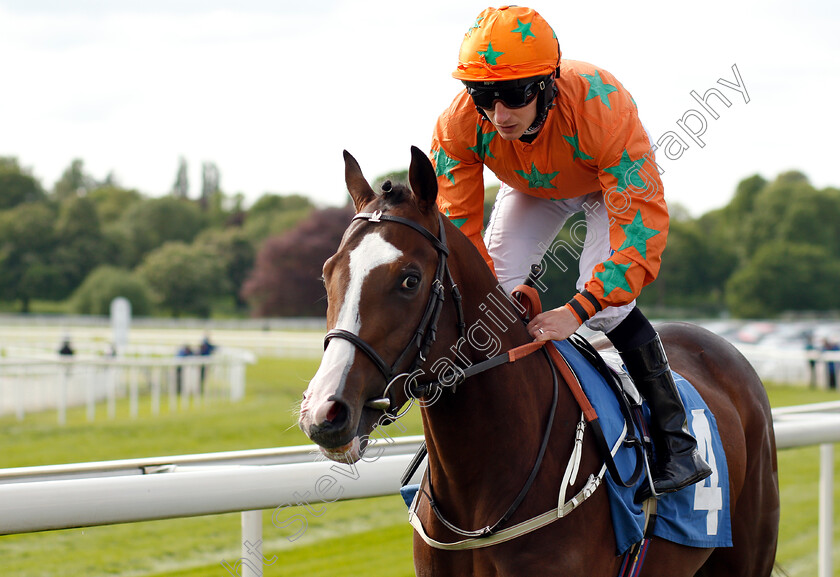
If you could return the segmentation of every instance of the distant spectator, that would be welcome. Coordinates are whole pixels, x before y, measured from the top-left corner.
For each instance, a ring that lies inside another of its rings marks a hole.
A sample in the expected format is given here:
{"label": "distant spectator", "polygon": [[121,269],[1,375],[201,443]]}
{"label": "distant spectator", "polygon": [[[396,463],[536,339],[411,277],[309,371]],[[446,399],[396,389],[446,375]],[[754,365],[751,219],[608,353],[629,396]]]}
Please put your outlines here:
{"label": "distant spectator", "polygon": [[209,335],[205,335],[200,345],[199,350],[200,355],[204,356],[212,354],[216,347],[216,345],[212,344],[209,338]]}
{"label": "distant spectator", "polygon": [[[826,362],[828,386],[828,390],[836,390],[837,388],[836,361],[829,359]],[[832,352],[840,350],[840,344],[836,341],[825,338],[823,341],[823,351]]]}
{"label": "distant spectator", "polygon": [[814,351],[818,350],[814,341],[814,334],[809,332],[806,337],[805,350],[808,356],[809,374],[809,383],[811,388],[816,388],[817,382],[817,374],[816,367],[817,363]]}
{"label": "distant spectator", "polygon": [[71,345],[70,338],[68,337],[64,337],[61,348],[59,349],[58,354],[62,356],[74,356],[74,350]]}
{"label": "distant spectator", "polygon": [[[180,364],[176,368],[176,390],[178,395],[180,395],[182,391],[183,373],[183,368]],[[186,357],[193,356],[194,354],[193,350],[188,344],[184,344],[176,353],[176,357]]]}
{"label": "distant spectator", "polygon": [[[209,339],[209,335],[205,334],[205,335],[199,347],[199,356],[209,356],[212,354],[216,347]],[[200,393],[204,395],[204,386],[207,366],[206,362],[201,364],[200,369]]]}

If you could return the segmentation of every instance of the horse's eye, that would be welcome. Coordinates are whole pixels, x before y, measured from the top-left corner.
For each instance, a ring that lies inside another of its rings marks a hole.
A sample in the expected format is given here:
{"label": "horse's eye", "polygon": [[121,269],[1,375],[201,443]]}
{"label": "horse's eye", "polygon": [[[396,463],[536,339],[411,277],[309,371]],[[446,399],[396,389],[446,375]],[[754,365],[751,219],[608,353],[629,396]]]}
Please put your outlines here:
{"label": "horse's eye", "polygon": [[413,274],[409,274],[411,275],[406,276],[403,281],[401,285],[403,289],[412,290],[418,286],[420,281],[419,277]]}

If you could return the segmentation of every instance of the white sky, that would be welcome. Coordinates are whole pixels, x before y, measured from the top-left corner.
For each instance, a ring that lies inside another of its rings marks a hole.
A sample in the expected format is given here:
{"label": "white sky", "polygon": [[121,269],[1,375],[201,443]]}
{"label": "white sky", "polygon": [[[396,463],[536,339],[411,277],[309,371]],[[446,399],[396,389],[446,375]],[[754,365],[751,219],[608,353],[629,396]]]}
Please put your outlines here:
{"label": "white sky", "polygon": [[[249,0],[0,0],[0,74],[0,155],[18,157],[49,189],[74,158],[84,159],[86,170],[99,180],[113,170],[121,184],[157,197],[172,189],[180,155],[188,159],[191,195],[199,193],[201,162],[216,162],[225,193],[243,192],[250,203],[265,192],[305,194],[324,206],[346,202],[341,151],[346,148],[358,159],[368,179],[408,166],[410,144],[428,150],[434,121],[461,87],[451,76],[463,34],[486,4],[479,0],[312,0],[308,2]],[[655,140],[670,129],[687,138],[675,124],[687,110],[700,108],[688,93],[717,87],[732,100],[731,108],[715,104],[721,118],[709,120],[702,148],[693,143],[677,161],[658,156],[669,201],[685,205],[694,216],[728,203],[737,181],[757,172],[769,179],[791,168],[803,170],[817,187],[840,185],[837,173],[840,79],[840,4],[834,1],[710,0],[699,3],[541,0],[531,3],[555,29],[565,58],[589,61],[611,71],[635,97],[642,118]],[[733,64],[737,66],[751,101],[715,82],[720,78],[734,82]]]}

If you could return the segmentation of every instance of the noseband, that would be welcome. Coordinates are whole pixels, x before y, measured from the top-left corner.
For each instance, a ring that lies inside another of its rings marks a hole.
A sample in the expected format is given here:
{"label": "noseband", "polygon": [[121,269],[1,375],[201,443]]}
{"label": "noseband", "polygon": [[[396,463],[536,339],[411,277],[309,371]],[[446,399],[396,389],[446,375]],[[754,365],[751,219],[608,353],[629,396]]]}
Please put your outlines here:
{"label": "noseband", "polygon": [[[445,299],[444,282],[449,284],[458,317],[457,324],[460,336],[464,337],[465,325],[460,292],[452,278],[447,259],[449,253],[442,216],[438,213],[440,235],[436,236],[423,226],[409,219],[394,215],[387,215],[378,210],[371,213],[357,213],[352,220],[365,220],[371,223],[393,222],[406,226],[418,232],[433,245],[438,254],[438,262],[428,301],[424,313],[414,334],[394,363],[389,366],[373,347],[363,340],[359,335],[343,329],[332,329],[326,335],[324,341],[325,348],[334,337],[348,341],[367,355],[382,374],[387,384],[382,398],[369,401],[367,406],[390,412],[392,402],[387,393],[395,380],[403,375],[409,375],[419,368],[426,360],[427,355],[436,338],[438,322]],[[414,358],[406,373],[396,373],[411,351],[417,351]]]}

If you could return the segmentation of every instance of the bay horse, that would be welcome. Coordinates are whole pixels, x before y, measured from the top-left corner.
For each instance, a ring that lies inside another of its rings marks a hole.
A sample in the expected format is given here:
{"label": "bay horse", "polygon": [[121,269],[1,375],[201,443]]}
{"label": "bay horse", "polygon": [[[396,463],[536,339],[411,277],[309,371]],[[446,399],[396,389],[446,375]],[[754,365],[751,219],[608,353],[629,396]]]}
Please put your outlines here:
{"label": "bay horse", "polygon": [[[323,274],[328,300],[326,349],[319,368],[310,382],[301,405],[299,425],[330,459],[346,462],[360,459],[374,426],[393,417],[412,395],[419,398],[428,456],[427,476],[433,483],[437,515],[422,490],[415,513],[430,538],[453,543],[467,533],[479,535],[492,525],[513,526],[557,507],[557,494],[570,459],[581,412],[567,386],[553,387],[553,368],[542,354],[533,354],[460,379],[446,377],[532,341],[516,312],[515,304],[502,296],[498,283],[474,246],[436,207],[437,186],[434,168],[425,153],[412,146],[408,185],[383,185],[383,193],[375,193],[365,179],[357,161],[345,151],[345,179],[357,213],[345,233],[338,251],[324,265]],[[733,547],[714,549],[688,547],[657,538],[651,541],[641,575],[649,577],[727,576],[762,577],[770,575],[774,563],[779,519],[777,463],[770,407],[763,385],[745,358],[725,340],[697,326],[675,322],[657,327],[673,369],[693,383],[716,417],[728,464]],[[485,547],[466,550],[444,550],[430,546],[414,531],[414,562],[417,576],[539,576],[615,577],[623,560],[617,555],[606,489],[595,490],[568,516],[515,539]],[[603,466],[600,455],[589,438],[582,443],[581,472],[566,493],[573,496]],[[433,376],[454,386],[421,387]],[[404,385],[410,372],[414,387]]]}

